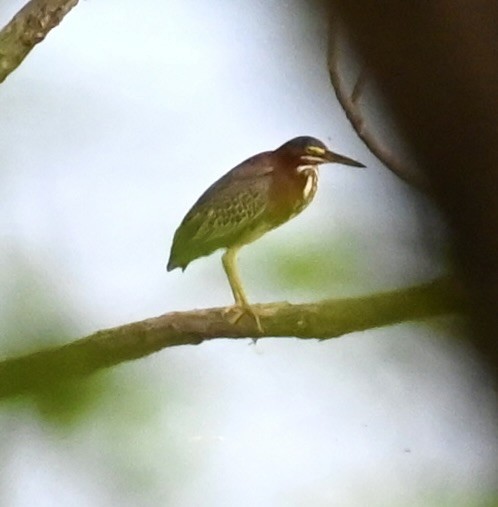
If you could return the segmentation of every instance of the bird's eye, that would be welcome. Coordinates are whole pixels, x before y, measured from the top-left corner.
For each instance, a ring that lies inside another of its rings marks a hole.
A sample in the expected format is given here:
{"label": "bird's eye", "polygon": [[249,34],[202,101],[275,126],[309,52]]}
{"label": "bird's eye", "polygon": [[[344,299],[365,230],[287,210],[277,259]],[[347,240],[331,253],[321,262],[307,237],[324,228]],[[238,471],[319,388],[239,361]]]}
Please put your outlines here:
{"label": "bird's eye", "polygon": [[324,148],[316,146],[309,146],[306,148],[306,152],[311,155],[318,156],[322,156],[324,155],[326,151]]}

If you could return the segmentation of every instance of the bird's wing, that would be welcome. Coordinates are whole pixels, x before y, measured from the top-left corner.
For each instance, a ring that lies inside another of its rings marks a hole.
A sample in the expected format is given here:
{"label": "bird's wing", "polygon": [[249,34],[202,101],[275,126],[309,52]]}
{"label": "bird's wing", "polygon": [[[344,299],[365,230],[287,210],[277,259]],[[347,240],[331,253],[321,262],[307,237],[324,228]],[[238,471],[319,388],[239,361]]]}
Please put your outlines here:
{"label": "bird's wing", "polygon": [[199,203],[192,208],[185,218],[185,222],[191,224],[192,241],[207,242],[235,238],[256,226],[259,222],[266,208],[269,188],[269,180],[267,175],[259,175],[254,177],[246,177],[239,179],[233,179],[226,183],[221,181],[207,192]]}
{"label": "bird's wing", "polygon": [[168,264],[168,271],[177,267],[184,269],[193,260],[199,257],[207,255],[220,248],[224,248],[250,241],[264,220],[264,214],[267,204],[270,183],[268,174],[264,175],[260,174],[251,178],[246,175],[242,178],[222,178],[206,191],[187,214],[175,234]]}
{"label": "bird's wing", "polygon": [[265,152],[248,159],[232,169],[205,191],[184,218],[175,234],[168,264],[168,271],[177,267],[184,269],[192,260],[211,253],[216,250],[251,241],[266,229],[263,224],[271,185],[272,166],[268,159],[269,152]]}

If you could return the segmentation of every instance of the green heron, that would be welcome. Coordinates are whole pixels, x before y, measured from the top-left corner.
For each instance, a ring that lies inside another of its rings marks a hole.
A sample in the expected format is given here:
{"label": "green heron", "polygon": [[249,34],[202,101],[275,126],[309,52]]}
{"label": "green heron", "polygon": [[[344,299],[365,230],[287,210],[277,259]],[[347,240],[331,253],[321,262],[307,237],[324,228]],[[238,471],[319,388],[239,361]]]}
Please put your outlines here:
{"label": "green heron", "polygon": [[273,151],[264,152],[251,157],[235,167],[208,188],[201,196],[186,215],[175,234],[167,267],[168,272],[178,267],[184,270],[191,261],[222,248],[227,249],[222,258],[223,266],[232,290],[239,316],[248,313],[253,316],[260,331],[262,330],[258,317],[248,303],[237,268],[236,259],[241,247],[256,240],[264,234],[286,222],[301,212],[313,199],[317,189],[318,175],[318,166],[325,163],[338,163],[356,167],[366,167],[359,162],[331,151],[320,141],[312,137],[303,136],[292,139]]}

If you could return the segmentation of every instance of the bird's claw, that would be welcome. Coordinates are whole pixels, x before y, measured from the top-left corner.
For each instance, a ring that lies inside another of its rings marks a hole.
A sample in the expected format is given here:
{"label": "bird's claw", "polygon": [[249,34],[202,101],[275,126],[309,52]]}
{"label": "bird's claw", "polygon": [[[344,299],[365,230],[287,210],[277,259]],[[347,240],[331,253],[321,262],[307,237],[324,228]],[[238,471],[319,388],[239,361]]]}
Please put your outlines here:
{"label": "bird's claw", "polygon": [[[228,317],[227,320],[233,325],[237,324],[244,315],[247,315],[254,319],[258,330],[262,335],[264,331],[261,323],[259,315],[257,314],[251,306],[236,305],[227,309],[226,313]],[[257,340],[253,338],[253,342]]]}

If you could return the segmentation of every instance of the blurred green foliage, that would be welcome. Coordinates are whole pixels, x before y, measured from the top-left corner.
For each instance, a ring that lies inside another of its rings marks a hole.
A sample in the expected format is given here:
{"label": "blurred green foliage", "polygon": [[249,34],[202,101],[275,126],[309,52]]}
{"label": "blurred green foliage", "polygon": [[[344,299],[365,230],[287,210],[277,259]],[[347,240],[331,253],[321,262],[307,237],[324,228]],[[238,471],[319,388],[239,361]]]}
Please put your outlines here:
{"label": "blurred green foliage", "polygon": [[[110,475],[111,480],[103,486],[120,492],[113,497],[136,495],[139,504],[141,496],[152,492],[160,480],[164,481],[164,464],[158,464],[164,453],[169,453],[170,458],[177,453],[177,441],[162,429],[161,413],[175,397],[168,387],[156,378],[157,373],[144,361],[109,369],[84,378],[55,382],[49,381],[34,392],[5,399],[0,404],[0,433],[11,436],[12,442],[16,441],[15,435],[27,427],[39,427],[53,446],[65,443],[68,452],[76,451],[79,459],[95,461],[95,471],[90,466],[85,473]],[[0,354],[4,358],[27,354],[75,339],[79,333],[80,325],[73,323],[75,313],[69,294],[63,294],[54,281],[60,273],[49,263],[28,259],[20,248],[3,248],[0,252]],[[9,468],[9,457],[17,454],[10,451],[5,455],[0,448],[0,458],[4,464],[0,476],[0,484],[6,480]],[[175,471],[172,476],[177,483],[184,472],[178,461],[173,459]]]}
{"label": "blurred green foliage", "polygon": [[294,291],[311,293],[316,297],[337,296],[343,288],[346,293],[348,288],[355,287],[360,282],[358,273],[363,261],[363,255],[356,245],[355,237],[346,231],[333,234],[325,234],[317,239],[317,236],[290,238],[283,245],[280,241],[268,256],[267,248],[264,260],[260,253],[255,263],[265,268],[264,279],[271,284],[276,284],[288,293]]}

